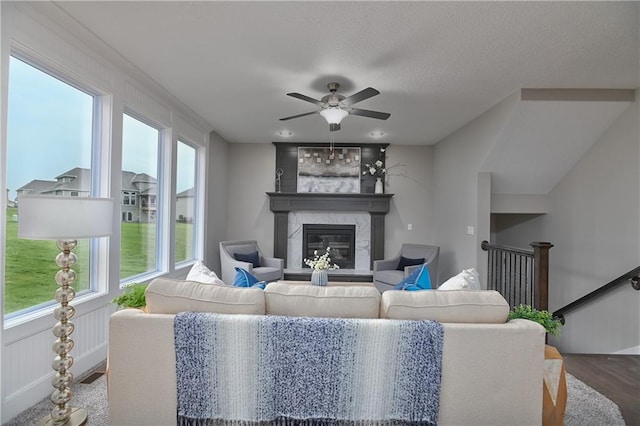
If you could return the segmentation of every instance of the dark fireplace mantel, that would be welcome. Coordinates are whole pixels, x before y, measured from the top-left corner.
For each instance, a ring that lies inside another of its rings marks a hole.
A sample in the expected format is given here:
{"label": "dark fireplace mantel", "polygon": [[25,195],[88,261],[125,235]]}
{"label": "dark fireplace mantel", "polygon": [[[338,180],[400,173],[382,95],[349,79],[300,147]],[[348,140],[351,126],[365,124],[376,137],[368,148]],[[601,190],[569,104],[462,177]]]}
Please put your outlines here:
{"label": "dark fireplace mantel", "polygon": [[385,214],[389,212],[390,204],[390,200],[393,194],[370,194],[348,193],[288,193],[268,192],[267,194],[270,198],[270,208],[272,212],[307,211],[362,211],[372,213],[380,213]]}
{"label": "dark fireplace mantel", "polygon": [[370,264],[371,269],[374,260],[384,259],[384,251],[385,216],[389,211],[392,194],[386,194],[332,193],[291,193],[267,192],[270,199],[270,208],[274,215],[274,256],[285,260],[285,266],[287,259],[288,229],[288,213],[292,211],[321,211],[344,212],[368,212],[371,216],[371,253]]}

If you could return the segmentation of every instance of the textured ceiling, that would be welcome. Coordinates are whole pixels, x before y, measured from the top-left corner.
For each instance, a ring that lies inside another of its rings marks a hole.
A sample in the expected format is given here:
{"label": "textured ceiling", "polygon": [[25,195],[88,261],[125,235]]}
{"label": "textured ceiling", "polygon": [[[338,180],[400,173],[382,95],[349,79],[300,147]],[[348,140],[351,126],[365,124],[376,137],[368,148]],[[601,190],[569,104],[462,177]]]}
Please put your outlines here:
{"label": "textured ceiling", "polygon": [[286,96],[286,92],[299,92],[318,99],[326,93],[326,83],[339,81],[346,96],[371,85],[382,93],[355,106],[392,113],[387,122],[352,115],[344,119],[341,130],[335,133],[336,142],[371,142],[370,132],[383,131],[382,142],[406,144],[434,144],[521,88],[639,88],[639,10],[637,2],[343,2],[312,1],[298,2],[113,2],[55,2],[62,9],[207,121],[213,130],[231,143],[285,141],[276,133],[284,128],[294,133],[289,141],[329,141],[329,127],[321,116],[313,115],[281,123],[278,118],[316,110],[315,105]]}

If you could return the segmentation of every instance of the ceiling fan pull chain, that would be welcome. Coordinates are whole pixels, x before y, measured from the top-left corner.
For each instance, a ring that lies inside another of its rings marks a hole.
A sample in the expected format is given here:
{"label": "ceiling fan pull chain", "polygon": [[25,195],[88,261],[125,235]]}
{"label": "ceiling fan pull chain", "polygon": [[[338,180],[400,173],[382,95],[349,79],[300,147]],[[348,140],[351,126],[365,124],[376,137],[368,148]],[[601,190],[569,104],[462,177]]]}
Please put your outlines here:
{"label": "ceiling fan pull chain", "polygon": [[334,137],[334,132],[331,131],[330,134],[330,158],[333,159],[334,143],[335,138]]}

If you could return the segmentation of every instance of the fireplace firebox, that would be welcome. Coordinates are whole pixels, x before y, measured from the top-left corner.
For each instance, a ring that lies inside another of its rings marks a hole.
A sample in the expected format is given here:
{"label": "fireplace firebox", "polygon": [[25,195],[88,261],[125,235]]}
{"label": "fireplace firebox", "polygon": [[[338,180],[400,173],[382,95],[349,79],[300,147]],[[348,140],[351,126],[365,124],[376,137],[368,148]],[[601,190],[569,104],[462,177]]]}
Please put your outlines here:
{"label": "fireplace firebox", "polygon": [[[336,264],[342,269],[355,269],[355,238],[356,232],[355,225],[313,224],[303,224],[302,250],[304,258],[313,259],[316,249],[319,255],[324,254],[327,247],[331,248],[330,255],[332,262]],[[302,268],[309,268],[303,261]]]}

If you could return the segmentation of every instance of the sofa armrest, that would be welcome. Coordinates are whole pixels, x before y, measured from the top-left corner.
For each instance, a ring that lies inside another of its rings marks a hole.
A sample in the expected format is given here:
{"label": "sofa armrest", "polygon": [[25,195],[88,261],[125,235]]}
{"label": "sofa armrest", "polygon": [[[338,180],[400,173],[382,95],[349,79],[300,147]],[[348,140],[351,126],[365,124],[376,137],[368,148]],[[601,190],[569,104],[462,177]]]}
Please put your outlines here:
{"label": "sofa armrest", "polygon": [[222,275],[221,280],[226,284],[232,284],[236,273],[235,268],[236,267],[242,268],[246,270],[251,274],[253,274],[253,267],[252,263],[239,261],[227,256],[223,261],[221,265]]}
{"label": "sofa armrest", "polygon": [[228,263],[233,269],[235,274],[235,267],[238,267],[246,270],[251,273],[253,273],[253,264],[250,262],[236,261],[232,261]]}
{"label": "sofa armrest", "polygon": [[107,378],[109,425],[152,425],[156,426],[175,425],[177,408],[174,335],[174,315],[160,314],[148,314],[136,309],[125,309],[114,313],[109,321],[108,373]]}
{"label": "sofa armrest", "polygon": [[[438,424],[443,425],[540,425],[542,417],[543,380],[545,333],[544,328],[538,324],[527,320],[512,320],[504,324],[461,324],[443,323],[445,336],[443,352],[442,378]],[[480,398],[478,392],[480,388],[487,391]]]}
{"label": "sofa armrest", "polygon": [[391,259],[377,260],[373,262],[373,271],[393,270],[397,268],[399,260],[399,256]]}
{"label": "sofa armrest", "polygon": [[260,256],[260,262],[261,266],[271,267],[276,268],[283,269],[284,267],[284,260],[280,258],[272,258]]}

